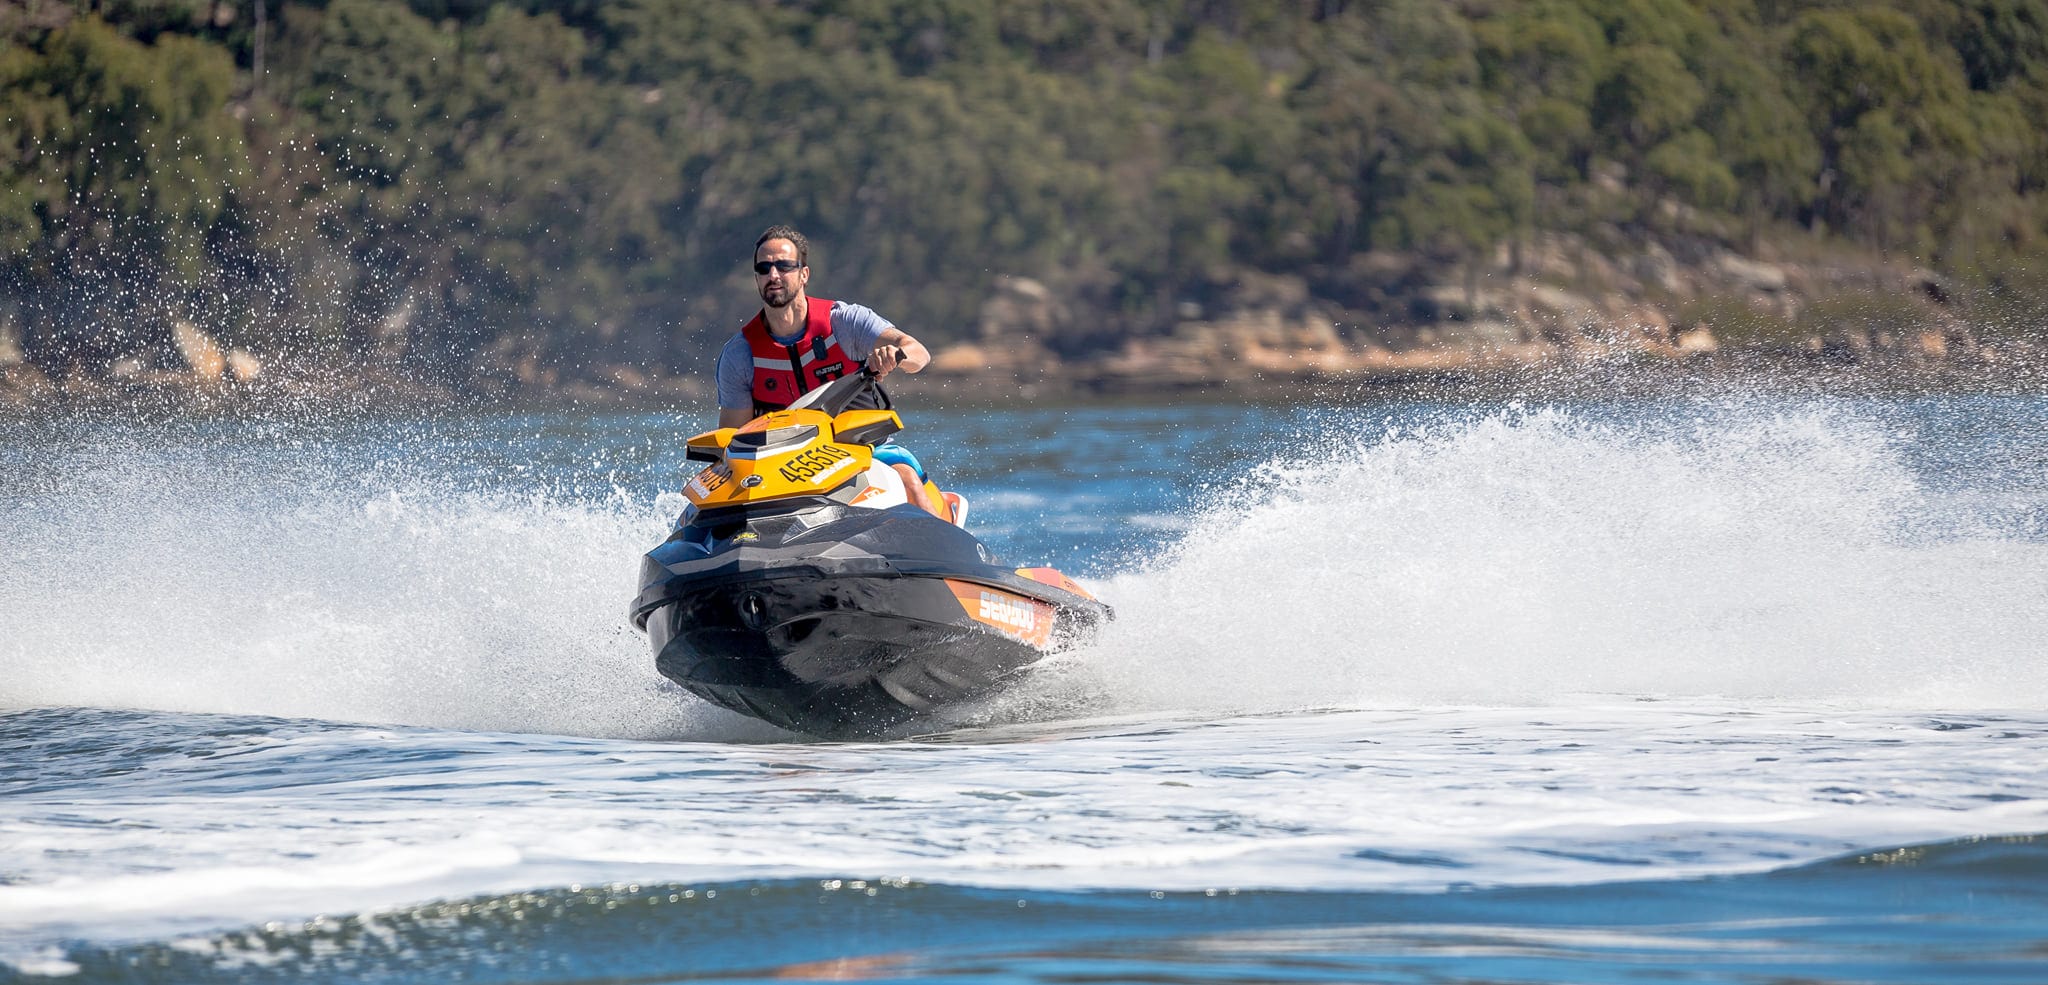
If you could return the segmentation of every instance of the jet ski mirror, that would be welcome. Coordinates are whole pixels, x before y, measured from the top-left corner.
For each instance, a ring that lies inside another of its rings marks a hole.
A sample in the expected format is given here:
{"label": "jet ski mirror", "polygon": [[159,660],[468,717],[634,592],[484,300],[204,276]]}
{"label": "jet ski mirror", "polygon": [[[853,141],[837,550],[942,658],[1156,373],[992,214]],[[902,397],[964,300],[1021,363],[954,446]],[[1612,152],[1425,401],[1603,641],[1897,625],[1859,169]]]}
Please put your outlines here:
{"label": "jet ski mirror", "polygon": [[902,419],[892,410],[851,410],[840,413],[832,421],[834,440],[838,442],[873,446],[879,444],[903,428]]}
{"label": "jet ski mirror", "polygon": [[722,459],[725,447],[729,444],[736,430],[732,428],[722,428],[717,430],[693,436],[686,440],[685,460],[709,463],[716,463]]}

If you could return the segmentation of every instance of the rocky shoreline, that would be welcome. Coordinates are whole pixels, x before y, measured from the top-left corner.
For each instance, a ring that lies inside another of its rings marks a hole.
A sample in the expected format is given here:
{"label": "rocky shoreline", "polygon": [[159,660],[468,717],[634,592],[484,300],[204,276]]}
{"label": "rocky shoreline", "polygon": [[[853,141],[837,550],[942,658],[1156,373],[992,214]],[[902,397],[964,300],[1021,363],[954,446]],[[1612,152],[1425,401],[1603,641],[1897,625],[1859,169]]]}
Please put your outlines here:
{"label": "rocky shoreline", "polygon": [[[1072,343],[1090,310],[1042,282],[1002,277],[967,338],[936,345],[933,365],[901,390],[948,404],[1133,397],[1281,400],[1406,388],[1531,393],[1680,388],[1730,381],[1835,389],[2040,390],[2048,379],[2048,325],[1993,325],[1975,314],[1944,279],[1921,268],[1879,260],[1767,260],[1709,247],[1682,259],[1654,244],[1620,263],[1568,237],[1549,236],[1450,283],[1419,278],[1414,260],[1370,257],[1350,298],[1319,297],[1302,278],[1240,273],[1202,299],[1182,302],[1170,327],[1121,334],[1112,345]],[[80,405],[192,408],[251,406],[390,407],[472,404],[529,406],[660,407],[703,405],[712,398],[708,377],[660,375],[619,363],[574,376],[527,361],[456,383],[421,380],[394,364],[225,349],[198,327],[180,322],[171,333],[175,359],[118,361],[104,374],[51,378],[22,359],[19,346],[0,336],[0,405],[21,412]]]}
{"label": "rocky shoreline", "polygon": [[[1831,394],[2048,392],[2048,347],[2013,344],[1974,344],[1970,358],[1931,357],[1911,350],[1884,353],[1882,361],[1840,362],[1805,353],[1727,351],[1666,355],[1655,349],[1529,345],[1497,350],[1430,349],[1388,354],[1354,348],[1284,361],[1268,353],[1249,359],[1220,358],[1221,371],[1204,375],[1154,348],[1096,361],[1044,360],[1008,368],[956,360],[893,386],[899,397],[936,406],[1005,406],[1116,401],[1213,401],[1332,404],[1388,399],[1566,399],[1728,391]],[[52,413],[93,412],[140,418],[243,413],[305,415],[414,413],[438,410],[582,408],[601,412],[710,408],[713,392],[707,378],[650,376],[615,385],[586,381],[481,394],[357,365],[307,366],[252,380],[205,381],[167,371],[142,380],[52,380],[22,366],[0,368],[0,418],[34,418]]]}

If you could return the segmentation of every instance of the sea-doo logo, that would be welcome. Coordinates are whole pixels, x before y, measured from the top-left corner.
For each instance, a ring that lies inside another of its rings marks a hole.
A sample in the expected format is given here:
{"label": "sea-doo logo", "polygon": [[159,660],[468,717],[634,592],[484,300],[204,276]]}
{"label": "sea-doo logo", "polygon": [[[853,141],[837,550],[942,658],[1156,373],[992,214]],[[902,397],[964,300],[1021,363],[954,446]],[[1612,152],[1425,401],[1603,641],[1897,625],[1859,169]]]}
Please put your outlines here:
{"label": "sea-doo logo", "polygon": [[968,618],[1026,644],[1043,649],[1050,644],[1057,612],[1054,606],[1037,600],[965,581],[947,578],[947,584]]}
{"label": "sea-doo logo", "polygon": [[979,617],[984,620],[1012,627],[1027,634],[1036,630],[1038,614],[1035,607],[988,591],[982,591],[980,595]]}

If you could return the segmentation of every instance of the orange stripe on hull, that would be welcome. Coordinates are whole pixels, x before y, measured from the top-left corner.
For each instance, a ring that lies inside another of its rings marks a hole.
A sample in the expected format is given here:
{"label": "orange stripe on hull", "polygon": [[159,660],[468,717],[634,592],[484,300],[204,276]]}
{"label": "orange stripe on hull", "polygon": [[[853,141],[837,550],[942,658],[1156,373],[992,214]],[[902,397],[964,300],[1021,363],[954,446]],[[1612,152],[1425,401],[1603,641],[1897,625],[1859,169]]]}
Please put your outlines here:
{"label": "orange stripe on hull", "polygon": [[1056,569],[1050,567],[1016,568],[1017,574],[1028,579],[1059,588],[1068,592],[1093,600],[1094,596],[1079,584]]}

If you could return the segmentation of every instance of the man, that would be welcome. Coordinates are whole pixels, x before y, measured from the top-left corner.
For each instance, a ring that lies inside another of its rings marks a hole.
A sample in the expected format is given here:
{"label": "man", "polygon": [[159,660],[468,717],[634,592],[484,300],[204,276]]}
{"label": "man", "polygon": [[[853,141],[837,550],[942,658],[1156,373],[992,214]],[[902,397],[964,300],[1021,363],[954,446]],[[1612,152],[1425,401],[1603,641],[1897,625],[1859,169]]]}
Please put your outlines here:
{"label": "man", "polygon": [[[762,414],[787,407],[805,393],[865,366],[880,379],[898,368],[916,374],[931,362],[925,346],[865,306],[808,296],[807,239],[792,227],[776,224],[758,238],[754,254],[755,283],[764,306],[722,349],[716,366],[720,428],[737,427]],[[922,467],[908,450],[888,442],[874,449],[875,459],[891,466],[904,481],[906,495],[913,504],[957,523],[962,516],[957,495],[930,496]],[[888,407],[887,397],[876,388],[875,395],[856,400],[852,407]]]}
{"label": "man", "polygon": [[719,427],[738,427],[762,413],[787,406],[808,391],[865,365],[881,378],[898,368],[914,374],[929,365],[930,354],[922,344],[865,306],[808,296],[807,240],[798,230],[779,224],[766,230],[758,240],[754,254],[755,283],[764,306],[722,349],[717,364]]}

